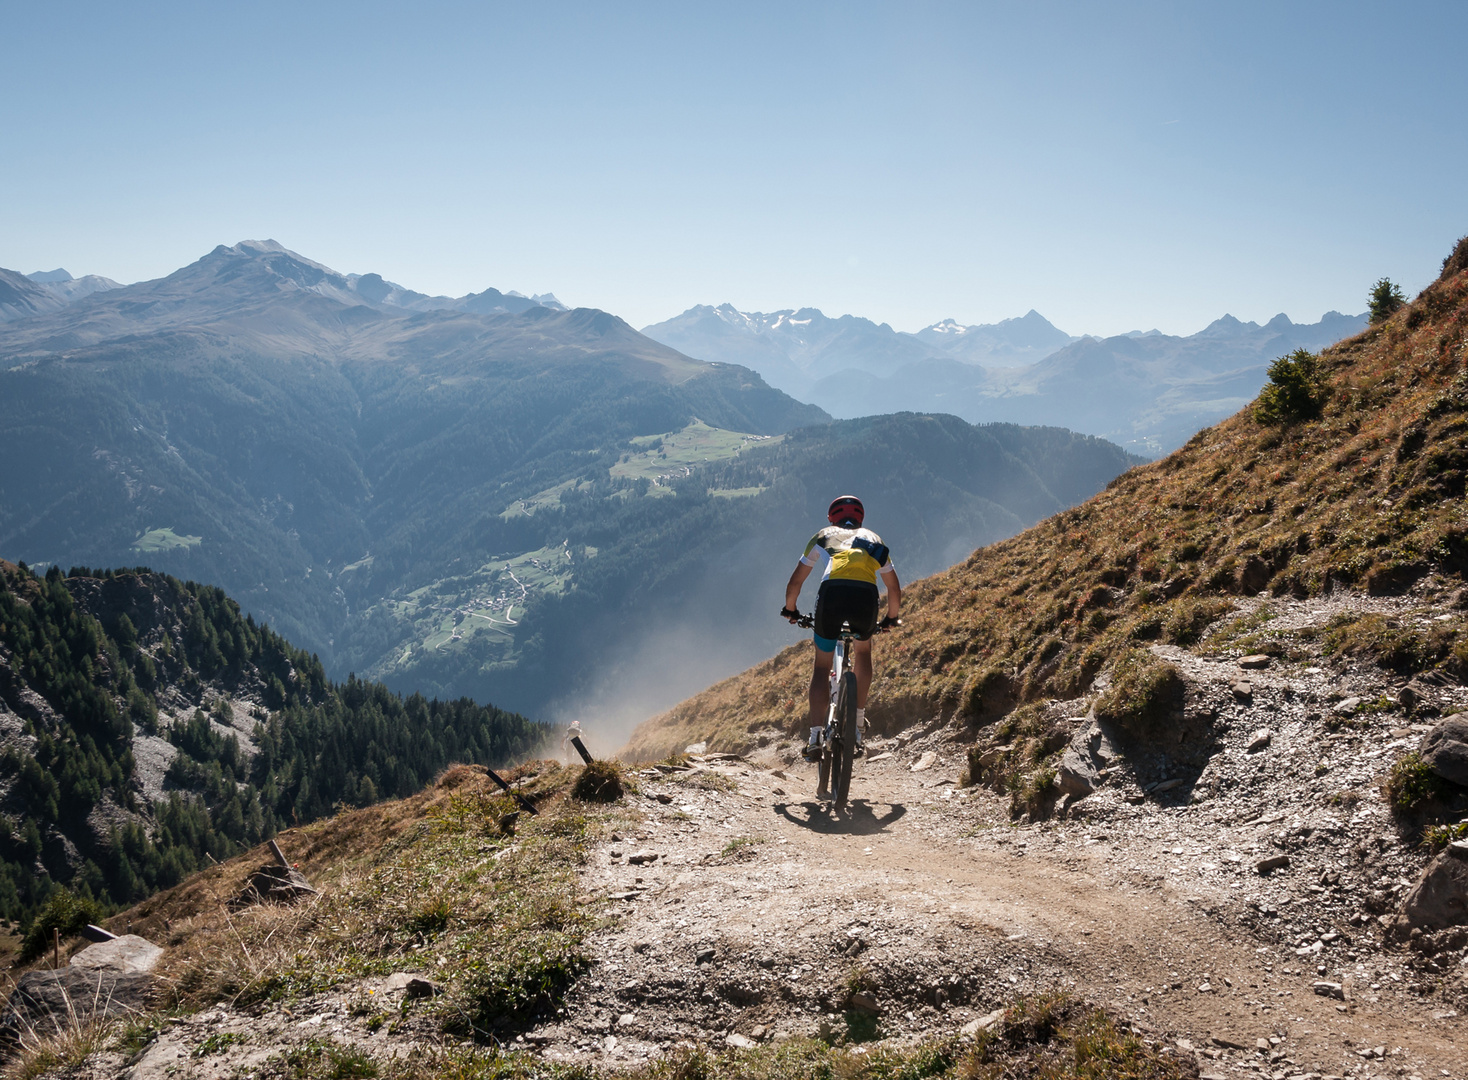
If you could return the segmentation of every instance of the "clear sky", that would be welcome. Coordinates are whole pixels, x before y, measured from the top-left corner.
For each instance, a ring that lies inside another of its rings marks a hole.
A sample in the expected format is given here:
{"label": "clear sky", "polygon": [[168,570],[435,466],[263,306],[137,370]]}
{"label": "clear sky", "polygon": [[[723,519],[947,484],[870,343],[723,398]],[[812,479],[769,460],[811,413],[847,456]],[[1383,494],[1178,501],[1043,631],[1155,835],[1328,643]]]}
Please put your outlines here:
{"label": "clear sky", "polygon": [[1420,290],[1468,224],[1468,136],[1462,82],[1468,3],[788,3],[126,3],[0,1],[0,64],[9,104],[0,112],[0,265],[25,272],[58,267],[131,281],[164,275],[221,243],[270,238],[344,272],[374,272],[422,292],[458,294],[496,286],[611,310],[639,327],[703,302],[764,310],[809,305],[915,329],[945,317],[983,323],[1037,309],[1069,332],[1194,331],[1224,312],[1261,321],[1280,311],[1309,322],[1328,309],[1361,312],[1370,283],[1383,274]]}

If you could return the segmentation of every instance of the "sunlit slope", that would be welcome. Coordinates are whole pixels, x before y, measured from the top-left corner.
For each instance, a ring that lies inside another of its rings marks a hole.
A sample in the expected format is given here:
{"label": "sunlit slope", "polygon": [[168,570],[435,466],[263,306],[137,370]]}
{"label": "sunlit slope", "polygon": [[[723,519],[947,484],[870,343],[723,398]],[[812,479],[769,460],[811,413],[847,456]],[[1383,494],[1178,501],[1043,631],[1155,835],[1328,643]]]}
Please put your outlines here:
{"label": "sunlit slope", "polygon": [[[1468,566],[1468,526],[1462,502],[1468,470],[1468,362],[1463,334],[1468,317],[1468,242],[1460,242],[1438,281],[1390,319],[1321,353],[1320,366],[1326,398],[1318,418],[1280,425],[1260,423],[1250,407],[1196,437],[1159,463],[1133,468],[1092,499],[1013,538],[975,552],[966,562],[914,585],[904,595],[905,630],[881,642],[871,715],[875,721],[1004,711],[1018,701],[1079,695],[1123,648],[1153,639],[1184,640],[1210,601],[1229,595],[1268,593],[1312,596],[1341,586],[1382,592],[1404,590],[1435,573],[1457,579]],[[804,723],[810,645],[802,643],[642,724],[623,753],[630,758],[654,757],[710,737],[720,750],[749,744],[770,728],[793,732]]]}

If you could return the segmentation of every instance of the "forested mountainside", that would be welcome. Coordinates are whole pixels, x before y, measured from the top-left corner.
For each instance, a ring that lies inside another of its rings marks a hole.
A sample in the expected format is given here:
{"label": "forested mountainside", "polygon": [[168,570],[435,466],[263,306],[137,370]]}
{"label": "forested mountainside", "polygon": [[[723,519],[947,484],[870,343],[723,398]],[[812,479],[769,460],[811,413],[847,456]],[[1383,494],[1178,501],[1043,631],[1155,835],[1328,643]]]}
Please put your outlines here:
{"label": "forested mountainside", "polygon": [[[1364,332],[1315,355],[1303,350],[1274,364],[1269,385],[1254,406],[1203,432],[1161,461],[1128,471],[1096,496],[905,591],[902,634],[883,644],[871,713],[990,721],[1022,703],[1085,695],[1102,675],[1125,682],[1135,674],[1150,643],[1190,644],[1241,595],[1319,596],[1339,589],[1387,592],[1455,589],[1468,569],[1468,529],[1463,520],[1463,494],[1468,475],[1468,244],[1465,239],[1445,262],[1441,277],[1413,302]],[[747,745],[762,731],[794,731],[804,723],[809,646],[801,645],[707,691],[639,727],[626,753],[646,757],[713,735],[720,750]],[[1443,664],[1453,676],[1464,674],[1468,645],[1450,620],[1428,631],[1371,617],[1332,632],[1330,647],[1410,673]]]}
{"label": "forested mountainside", "polygon": [[[540,502],[516,506],[463,539],[464,553],[454,573],[408,597],[392,595],[354,620],[352,642],[362,657],[385,657],[357,667],[396,686],[515,703],[544,703],[585,720],[594,737],[621,740],[626,718],[639,718],[776,648],[787,639],[788,625],[773,616],[782,604],[784,582],[835,494],[860,491],[872,526],[885,538],[904,577],[918,577],[944,568],[973,550],[1083,499],[1139,460],[1103,441],[1059,429],[970,425],[954,417],[898,414],[794,430],[781,438],[758,440],[698,425],[638,444]],[[501,562],[490,553],[528,549],[535,555]],[[514,606],[532,585],[540,590],[525,609]]]}
{"label": "forested mountainside", "polygon": [[[330,673],[367,672],[405,690],[489,700],[536,716],[568,696],[582,702],[618,664],[612,655],[651,626],[664,634],[745,605],[751,590],[729,588],[728,564],[784,565],[790,543],[803,543],[837,486],[875,495],[874,511],[896,521],[908,569],[926,574],[1095,490],[1134,461],[1100,440],[910,416],[821,432],[826,414],[772,389],[748,369],[693,360],[642,336],[608,313],[518,300],[511,310],[409,309],[429,299],[320,265],[268,242],[217,249],[167,278],[108,290],[0,327],[0,553],[38,565],[147,565],[218,587],[320,659]],[[714,624],[716,668],[670,665],[689,682],[662,690],[658,707],[769,650],[771,628],[736,611]],[[745,479],[714,473],[751,454]],[[930,498],[902,477],[941,479]],[[768,450],[782,435],[815,425],[786,449]],[[956,461],[978,470],[964,479]]]}
{"label": "forested mountainside", "polygon": [[416,792],[449,762],[470,761],[494,765],[517,761],[541,745],[548,731],[521,716],[467,700],[449,702],[396,695],[382,685],[351,678],[340,684],[327,679],[319,660],[258,623],[220,590],[144,570],[48,572],[41,578],[22,566],[0,561],[0,918],[24,917],[60,885],[106,904],[126,904],[177,882],[210,859],[224,859],[287,826],[321,817],[340,805],[357,806]]}

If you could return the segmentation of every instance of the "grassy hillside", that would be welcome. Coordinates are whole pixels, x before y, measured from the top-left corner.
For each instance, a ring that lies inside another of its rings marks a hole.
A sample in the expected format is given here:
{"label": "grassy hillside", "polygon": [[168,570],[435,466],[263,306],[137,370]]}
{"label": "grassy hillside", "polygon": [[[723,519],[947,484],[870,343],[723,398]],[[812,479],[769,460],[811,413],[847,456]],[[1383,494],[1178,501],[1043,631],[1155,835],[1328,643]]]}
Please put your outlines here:
{"label": "grassy hillside", "polygon": [[[1230,606],[1230,597],[1266,593],[1314,596],[1336,589],[1445,591],[1459,586],[1468,563],[1468,525],[1461,500],[1468,477],[1468,247],[1460,241],[1434,285],[1388,319],[1320,354],[1311,390],[1320,404],[1294,420],[1263,420],[1252,407],[1205,431],[1162,461],[1132,469],[1088,501],[1004,542],[977,551],[962,564],[919,583],[904,595],[905,631],[881,642],[871,715],[877,723],[896,718],[995,719],[1021,702],[1080,696],[1103,671],[1132,671],[1135,649],[1157,640],[1186,644]],[[810,645],[799,644],[639,727],[625,753],[632,757],[652,757],[711,736],[719,750],[744,746],[769,731],[795,732],[804,723]],[[1337,646],[1406,673],[1440,665],[1460,672],[1468,663],[1468,647],[1451,634],[1364,620],[1341,633]]]}

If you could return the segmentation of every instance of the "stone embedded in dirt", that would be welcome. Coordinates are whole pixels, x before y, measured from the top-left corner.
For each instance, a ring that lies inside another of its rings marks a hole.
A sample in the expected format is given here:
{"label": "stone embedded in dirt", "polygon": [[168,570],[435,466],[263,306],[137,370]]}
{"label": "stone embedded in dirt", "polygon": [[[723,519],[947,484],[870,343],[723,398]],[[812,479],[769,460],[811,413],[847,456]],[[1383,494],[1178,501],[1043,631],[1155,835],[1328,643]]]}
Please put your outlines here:
{"label": "stone embedded in dirt", "polygon": [[774,786],[771,790],[774,795],[783,797],[787,795],[787,793],[782,787]]}
{"label": "stone embedded in dirt", "polygon": [[1184,780],[1180,778],[1172,778],[1158,783],[1149,789],[1152,794],[1161,794],[1172,790],[1184,784]]}
{"label": "stone embedded in dirt", "polygon": [[1278,855],[1265,858],[1256,863],[1256,872],[1262,875],[1267,875],[1278,869],[1290,866],[1290,857],[1286,855]]}
{"label": "stone embedded in dirt", "polygon": [[273,862],[261,866],[252,873],[245,887],[231,902],[231,907],[242,908],[264,903],[291,904],[320,894],[298,870]]}
{"label": "stone embedded in dirt", "polygon": [[142,971],[124,972],[75,966],[52,970],[35,970],[22,975],[16,985],[0,1024],[0,1047],[10,1046],[34,1032],[40,1035],[50,1034],[57,1025],[66,1028],[95,1019],[118,1019],[139,1014],[149,1008],[154,982],[151,975]]}
{"label": "stone embedded in dirt", "polygon": [[701,755],[706,753],[709,745],[705,742],[698,742],[700,743],[690,744],[685,749],[685,753],[692,755]]}
{"label": "stone embedded in dirt", "polygon": [[150,972],[156,965],[164,953],[162,948],[140,936],[129,934],[108,941],[92,945],[72,956],[69,962],[71,966],[96,971],[107,971],[121,974]]}
{"label": "stone embedded in dirt", "polygon": [[869,762],[874,762],[887,760],[893,757],[892,752],[883,752],[869,758]]}
{"label": "stone embedded in dirt", "polygon": [[1455,841],[1447,846],[1424,870],[1416,885],[1406,895],[1397,924],[1398,930],[1416,928],[1432,930],[1468,923],[1468,841]]}
{"label": "stone embedded in dirt", "polygon": [[648,850],[645,850],[628,856],[626,861],[632,865],[637,865],[650,864],[656,862],[660,857],[659,853]]}
{"label": "stone embedded in dirt", "polygon": [[712,963],[715,957],[716,951],[711,948],[700,950],[696,955],[695,961],[696,965]]}
{"label": "stone embedded in dirt", "polygon": [[1256,731],[1247,747],[1247,752],[1253,753],[1266,748],[1270,746],[1272,741],[1272,733],[1270,729],[1262,728]]}
{"label": "stone embedded in dirt", "polygon": [[1270,665],[1271,659],[1268,655],[1262,654],[1252,654],[1241,658],[1238,663],[1240,667],[1244,669],[1262,669],[1266,668]]}
{"label": "stone embedded in dirt", "polygon": [[937,756],[936,751],[925,751],[911,767],[911,771],[925,771],[933,766],[937,760]]}
{"label": "stone embedded in dirt", "polygon": [[849,1008],[874,1015],[879,1013],[880,1009],[873,994],[858,991],[851,994],[848,1000]]}
{"label": "stone embedded in dirt", "polygon": [[1336,998],[1340,1000],[1344,1000],[1343,984],[1321,980],[1313,983],[1313,990],[1316,995]]}
{"label": "stone embedded in dirt", "polygon": [[672,796],[665,793],[657,793],[652,796],[656,801],[663,805],[670,805],[673,801]]}
{"label": "stone embedded in dirt", "polygon": [[1336,703],[1331,710],[1338,715],[1348,715],[1354,713],[1357,708],[1362,704],[1362,699],[1358,696],[1350,696]]}
{"label": "stone embedded in dirt", "polygon": [[[1055,784],[1063,794],[1083,798],[1101,785],[1109,765],[1119,754],[1109,726],[1097,721],[1078,730],[1067,747],[1058,765]],[[988,766],[981,758],[981,765]]]}
{"label": "stone embedded in dirt", "polygon": [[1253,694],[1253,684],[1247,680],[1240,679],[1231,682],[1230,689],[1234,697],[1240,701],[1246,701],[1251,699]]}
{"label": "stone embedded in dirt", "polygon": [[1468,714],[1456,714],[1437,723],[1422,740],[1421,755],[1425,762],[1442,778],[1468,788]]}
{"label": "stone embedded in dirt", "polygon": [[725,1041],[728,1046],[738,1049],[748,1049],[756,1047],[758,1045],[757,1041],[753,1039],[738,1033],[730,1033],[725,1037]]}
{"label": "stone embedded in dirt", "polygon": [[972,1037],[995,1026],[1003,1017],[1004,1009],[1000,1009],[968,1022],[960,1028],[960,1034]]}
{"label": "stone embedded in dirt", "polygon": [[403,991],[405,999],[414,999],[431,998],[443,993],[443,988],[433,981],[420,977],[415,977],[408,980],[404,987]]}

